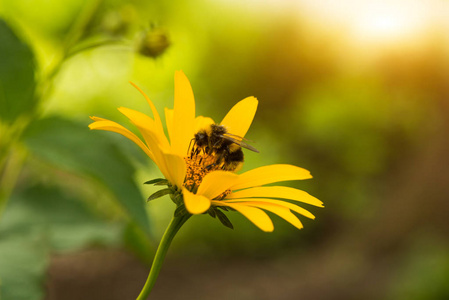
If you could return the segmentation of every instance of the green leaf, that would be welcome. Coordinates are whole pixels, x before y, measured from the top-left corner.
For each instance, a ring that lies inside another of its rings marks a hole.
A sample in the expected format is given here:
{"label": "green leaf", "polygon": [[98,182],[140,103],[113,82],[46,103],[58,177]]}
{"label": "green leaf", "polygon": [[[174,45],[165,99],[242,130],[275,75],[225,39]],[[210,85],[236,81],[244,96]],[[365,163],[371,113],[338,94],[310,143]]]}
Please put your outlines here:
{"label": "green leaf", "polygon": [[57,117],[49,117],[32,123],[24,134],[24,139],[32,154],[58,168],[79,174],[95,180],[101,183],[111,191],[133,221],[137,223],[146,233],[150,234],[149,220],[145,208],[145,202],[138,188],[133,179],[135,171],[129,157],[124,153],[123,148],[116,144],[116,140],[110,135],[89,130],[86,123],[85,125]]}
{"label": "green leaf", "polygon": [[226,215],[221,211],[217,209],[218,210],[215,210],[217,216],[221,223],[225,226],[231,229],[235,229],[234,228],[232,224]]}
{"label": "green leaf", "polygon": [[36,103],[34,95],[35,89],[35,62],[33,54],[29,47],[24,43],[17,36],[6,23],[4,20],[0,19],[0,119],[8,123],[12,123],[19,116],[23,114],[30,113],[35,107]]}
{"label": "green leaf", "polygon": [[165,189],[164,189],[157,191],[148,197],[147,202],[154,200],[166,195],[171,194],[173,193],[172,189],[168,188],[167,188]]}
{"label": "green leaf", "polygon": [[41,232],[44,239],[52,249],[60,251],[72,250],[77,250],[93,244],[110,245],[116,246],[120,243],[122,231],[121,224],[107,222],[102,220],[91,212],[86,203],[73,197],[56,188],[39,185],[31,187],[27,187],[19,193],[13,194],[4,214],[0,222],[0,236],[20,236],[30,232],[36,231]]}
{"label": "green leaf", "polygon": [[21,236],[10,236],[8,237],[0,236],[0,299],[29,300],[40,300],[44,298],[44,283],[46,271],[49,263],[49,255],[44,243],[37,232],[29,233],[27,237]]}
{"label": "green leaf", "polygon": [[145,232],[142,231],[141,228],[130,222],[125,228],[123,235],[123,239],[127,248],[133,252],[140,260],[144,262],[148,265],[151,265],[153,258],[153,256],[156,250],[157,246],[149,240]]}
{"label": "green leaf", "polygon": [[39,185],[31,187],[21,185],[21,192],[13,194],[0,221],[0,299],[29,300],[40,300],[44,298],[45,284],[45,279],[49,262],[50,253],[54,251],[71,251],[95,245],[119,246],[121,242],[123,228],[121,224],[110,223],[102,220],[92,213],[85,203],[74,198],[71,194],[67,194],[56,188]]}

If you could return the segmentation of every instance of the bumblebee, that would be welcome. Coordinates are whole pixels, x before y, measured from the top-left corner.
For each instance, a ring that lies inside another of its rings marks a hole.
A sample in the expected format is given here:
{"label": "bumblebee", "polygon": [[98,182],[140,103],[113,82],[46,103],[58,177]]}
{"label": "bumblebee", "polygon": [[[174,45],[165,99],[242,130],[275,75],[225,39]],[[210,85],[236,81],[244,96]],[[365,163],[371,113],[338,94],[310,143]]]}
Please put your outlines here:
{"label": "bumblebee", "polygon": [[247,144],[245,139],[236,135],[234,135],[228,132],[225,126],[216,124],[212,124],[207,129],[201,130],[193,136],[194,145],[191,149],[190,157],[192,157],[200,155],[207,156],[206,161],[206,168],[220,169],[230,171],[236,171],[242,166],[244,159],[244,155],[242,149],[242,147],[258,153],[259,151],[255,148]]}

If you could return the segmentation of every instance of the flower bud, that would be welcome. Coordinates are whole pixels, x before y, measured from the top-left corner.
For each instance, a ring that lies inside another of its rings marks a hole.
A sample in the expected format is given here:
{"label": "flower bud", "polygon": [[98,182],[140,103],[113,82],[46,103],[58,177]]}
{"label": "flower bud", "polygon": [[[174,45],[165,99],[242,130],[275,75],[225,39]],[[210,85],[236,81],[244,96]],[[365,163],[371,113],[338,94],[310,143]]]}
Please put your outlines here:
{"label": "flower bud", "polygon": [[141,36],[138,43],[137,50],[140,54],[153,58],[158,57],[163,54],[170,45],[168,34],[164,29],[158,27],[152,26],[150,30],[145,30]]}

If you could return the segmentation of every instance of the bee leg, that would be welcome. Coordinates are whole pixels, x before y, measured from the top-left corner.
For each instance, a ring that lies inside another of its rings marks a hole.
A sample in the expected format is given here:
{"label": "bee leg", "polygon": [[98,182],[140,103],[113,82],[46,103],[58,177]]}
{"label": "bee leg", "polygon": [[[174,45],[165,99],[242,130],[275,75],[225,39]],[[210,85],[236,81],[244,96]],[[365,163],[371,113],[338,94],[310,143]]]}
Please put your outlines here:
{"label": "bee leg", "polygon": [[220,155],[216,160],[216,164],[218,164],[218,165],[222,163],[225,165],[226,165],[226,158],[228,153],[227,150],[223,150],[225,151],[221,151]]}
{"label": "bee leg", "polygon": [[206,170],[209,170],[213,167],[217,165],[218,164],[215,163],[211,164],[205,167]]}
{"label": "bee leg", "polygon": [[208,146],[206,146],[204,150],[205,154],[210,155],[212,154],[212,148],[211,148]]}
{"label": "bee leg", "polygon": [[[196,142],[195,138],[192,138],[189,144],[188,151],[187,149],[187,154],[188,156],[190,151],[190,158],[192,157],[193,151],[195,147],[196,143]],[[192,145],[192,141],[194,142],[193,147]]]}

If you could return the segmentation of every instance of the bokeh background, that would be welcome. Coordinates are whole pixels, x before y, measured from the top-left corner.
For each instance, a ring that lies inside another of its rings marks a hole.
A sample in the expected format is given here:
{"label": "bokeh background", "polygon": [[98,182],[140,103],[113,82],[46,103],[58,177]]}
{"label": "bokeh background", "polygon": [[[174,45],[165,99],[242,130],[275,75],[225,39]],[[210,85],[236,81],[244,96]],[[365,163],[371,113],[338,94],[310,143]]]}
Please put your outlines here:
{"label": "bokeh background", "polygon": [[191,81],[196,100],[197,114],[210,116],[219,121],[236,102],[250,95],[259,98],[259,110],[247,136],[261,153],[246,153],[245,170],[273,163],[291,163],[310,170],[315,179],[287,184],[307,191],[325,202],[325,208],[306,207],[317,217],[313,221],[301,218],[306,228],[299,231],[274,216],[275,232],[263,233],[239,214],[228,214],[236,229],[230,230],[205,214],[190,219],[173,241],[151,299],[396,299],[449,299],[449,105],[449,2],[440,0],[340,1],[322,0],[280,1],[162,1],[0,0],[0,299],[9,300],[134,299],[143,285],[158,242],[173,213],[174,205],[167,197],[145,204],[145,200],[155,189],[142,183],[161,174],[133,143],[114,133],[88,131],[89,115],[109,118],[133,128],[115,108],[123,106],[150,113],[145,100],[127,81],[136,82],[150,97],[160,111],[173,105],[173,71],[182,69]]}

